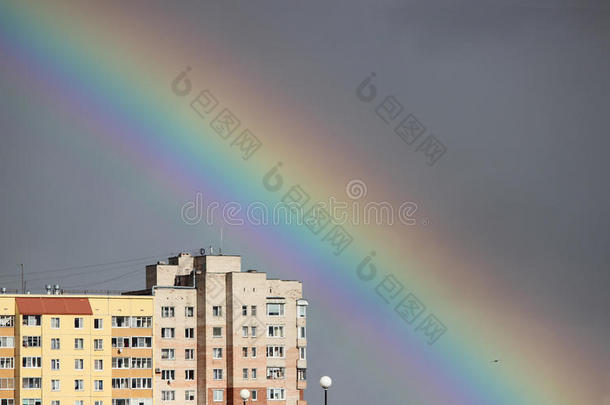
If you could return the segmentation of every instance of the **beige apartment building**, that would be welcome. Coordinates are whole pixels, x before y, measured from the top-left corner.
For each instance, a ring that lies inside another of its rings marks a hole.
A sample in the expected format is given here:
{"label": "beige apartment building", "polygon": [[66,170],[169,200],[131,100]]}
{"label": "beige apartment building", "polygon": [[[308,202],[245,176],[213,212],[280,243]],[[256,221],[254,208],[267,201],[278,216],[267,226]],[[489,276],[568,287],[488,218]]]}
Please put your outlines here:
{"label": "beige apartment building", "polygon": [[241,256],[219,255],[192,256],[187,253],[182,253],[165,263],[161,262],[146,267],[146,290],[130,292],[130,295],[147,295],[153,297],[154,312],[153,395],[156,404],[171,403],[191,403],[201,405],[235,405],[243,403],[238,394],[243,388],[251,391],[249,402],[259,405],[307,405],[302,396],[306,385],[306,321],[307,301],[302,298],[302,282],[268,279],[266,273],[250,270],[241,272]]}

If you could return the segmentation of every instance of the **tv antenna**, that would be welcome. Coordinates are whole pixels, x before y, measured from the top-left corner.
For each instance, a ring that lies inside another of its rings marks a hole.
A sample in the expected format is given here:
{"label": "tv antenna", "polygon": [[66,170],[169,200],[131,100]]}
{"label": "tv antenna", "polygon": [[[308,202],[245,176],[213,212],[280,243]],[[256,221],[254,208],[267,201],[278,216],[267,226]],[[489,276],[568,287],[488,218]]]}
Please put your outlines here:
{"label": "tv antenna", "polygon": [[220,243],[219,254],[222,255],[223,241],[223,227],[221,227],[220,230]]}
{"label": "tv antenna", "polygon": [[21,279],[22,289],[22,293],[25,293],[26,283],[25,285],[24,274],[24,265],[22,264],[20,264],[21,272]]}

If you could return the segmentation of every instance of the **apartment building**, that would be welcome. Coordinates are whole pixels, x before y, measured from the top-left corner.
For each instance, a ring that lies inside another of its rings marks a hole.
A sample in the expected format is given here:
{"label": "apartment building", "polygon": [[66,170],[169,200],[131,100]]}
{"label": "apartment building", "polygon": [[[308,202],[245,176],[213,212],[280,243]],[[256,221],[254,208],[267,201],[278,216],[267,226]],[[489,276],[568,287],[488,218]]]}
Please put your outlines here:
{"label": "apartment building", "polygon": [[154,375],[154,398],[164,401],[183,401],[199,405],[235,405],[243,403],[238,394],[244,388],[251,391],[250,402],[262,405],[307,405],[302,396],[306,385],[306,321],[307,301],[302,298],[302,282],[268,279],[266,273],[251,270],[241,272],[241,256],[213,255],[192,256],[187,253],[182,253],[166,262],[146,267],[146,290],[129,293],[151,295],[154,299],[155,328]]}
{"label": "apartment building", "polygon": [[151,405],[155,404],[241,405],[240,390],[247,389],[251,392],[250,403],[254,405],[306,405],[303,396],[306,385],[306,325],[307,301],[302,298],[302,282],[268,279],[266,273],[250,270],[242,272],[240,256],[204,255],[198,256],[182,253],[164,263],[146,266],[146,289],[115,295],[65,295],[58,289],[40,295],[26,294],[0,294],[0,405]]}
{"label": "apartment building", "polygon": [[[153,297],[33,295],[12,295],[2,294],[0,298],[0,405],[153,405],[152,378],[152,330]],[[143,359],[142,367],[127,373],[117,365],[133,362],[136,358]]]}

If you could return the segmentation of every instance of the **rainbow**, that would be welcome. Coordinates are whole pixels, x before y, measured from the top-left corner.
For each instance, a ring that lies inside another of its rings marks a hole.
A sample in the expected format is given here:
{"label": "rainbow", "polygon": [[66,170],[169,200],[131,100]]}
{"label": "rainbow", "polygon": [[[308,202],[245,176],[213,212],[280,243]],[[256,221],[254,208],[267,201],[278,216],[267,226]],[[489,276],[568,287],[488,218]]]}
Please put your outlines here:
{"label": "rainbow", "polygon": [[[76,150],[84,146],[107,154],[115,165],[133,173],[133,178],[123,178],[126,189],[145,177],[150,185],[133,188],[143,200],[162,198],[153,191],[162,188],[164,197],[200,189],[213,200],[276,203],[292,185],[301,185],[316,202],[334,195],[343,196],[346,181],[362,172],[361,167],[375,167],[375,157],[332,139],[328,134],[346,131],[338,123],[322,124],[281,93],[281,89],[255,75],[255,70],[239,65],[217,40],[207,39],[204,32],[196,38],[163,12],[150,7],[144,19],[135,6],[125,5],[123,9],[105,3],[62,6],[23,2],[5,2],[0,5],[0,52],[16,103],[21,101],[20,88],[37,95],[23,112],[24,119],[33,120],[38,113],[70,122],[74,131],[62,135]],[[294,225],[260,227],[245,225],[235,235],[264,256],[274,254],[273,262],[289,277],[301,279],[312,302],[328,311],[328,324],[341,324],[345,334],[333,338],[342,340],[346,367],[361,367],[376,390],[388,390],[407,403],[450,404],[598,404],[602,394],[588,370],[594,352],[571,347],[572,333],[559,334],[557,325],[547,325],[536,313],[534,302],[519,301],[486,273],[486,263],[455,241],[429,227],[346,227],[354,240],[340,255],[334,255],[330,246],[306,227]],[[205,89],[215,94],[221,108],[230,108],[242,122],[239,129],[248,128],[262,141],[262,148],[245,161],[237,149],[210,128],[211,117],[199,117],[189,105],[198,92]],[[426,307],[425,313],[410,326],[374,291],[384,277],[392,274],[410,292],[416,295]],[[432,313],[446,326],[446,332],[432,345],[416,326],[420,320]],[[280,160],[284,187],[278,192],[267,191],[262,179]],[[373,249],[377,252],[372,262],[379,272],[374,280],[364,281],[355,271]],[[192,91],[185,97],[172,92],[172,81],[188,67]],[[402,200],[383,179],[373,179],[380,197],[392,202]],[[344,151],[331,161],[315,160],[323,148]],[[192,54],[194,42],[207,54]],[[489,363],[498,355],[502,360],[501,367]]]}

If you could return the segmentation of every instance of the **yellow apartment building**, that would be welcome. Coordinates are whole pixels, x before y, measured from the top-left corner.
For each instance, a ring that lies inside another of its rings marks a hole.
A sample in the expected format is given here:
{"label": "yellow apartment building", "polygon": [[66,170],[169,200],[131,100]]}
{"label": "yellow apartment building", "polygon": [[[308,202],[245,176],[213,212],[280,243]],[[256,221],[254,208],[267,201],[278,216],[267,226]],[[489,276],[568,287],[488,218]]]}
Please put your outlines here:
{"label": "yellow apartment building", "polygon": [[0,295],[0,405],[152,405],[153,348],[152,331],[153,297],[138,296]]}

